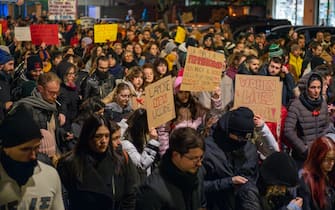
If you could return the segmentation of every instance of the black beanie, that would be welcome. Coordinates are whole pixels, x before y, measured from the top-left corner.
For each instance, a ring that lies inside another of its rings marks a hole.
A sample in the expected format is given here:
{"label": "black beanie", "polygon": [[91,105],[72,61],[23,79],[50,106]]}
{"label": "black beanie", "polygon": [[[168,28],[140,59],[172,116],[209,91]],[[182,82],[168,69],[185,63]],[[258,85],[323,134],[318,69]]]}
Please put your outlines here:
{"label": "black beanie", "polygon": [[298,181],[298,169],[294,160],[287,154],[283,152],[275,152],[266,158],[262,164],[260,170],[260,174],[262,178],[262,179],[266,185],[283,185],[289,187],[293,187],[297,185]]}
{"label": "black beanie", "polygon": [[13,147],[18,145],[23,144],[34,139],[41,139],[42,137],[39,126],[37,124],[33,119],[32,110],[30,110],[24,105],[19,105],[15,110],[11,111],[9,115],[4,120],[0,127],[0,137],[2,144],[3,148],[9,147]]}
{"label": "black beanie", "polygon": [[254,121],[254,116],[253,111],[246,107],[240,107],[230,112],[231,113],[228,122],[228,126],[229,132],[239,136],[245,137],[247,136],[251,137],[253,134],[255,126]]}
{"label": "black beanie", "polygon": [[35,55],[28,57],[27,62],[27,70],[28,72],[33,70],[36,69],[43,69],[43,66],[42,61],[40,57],[36,55]]}

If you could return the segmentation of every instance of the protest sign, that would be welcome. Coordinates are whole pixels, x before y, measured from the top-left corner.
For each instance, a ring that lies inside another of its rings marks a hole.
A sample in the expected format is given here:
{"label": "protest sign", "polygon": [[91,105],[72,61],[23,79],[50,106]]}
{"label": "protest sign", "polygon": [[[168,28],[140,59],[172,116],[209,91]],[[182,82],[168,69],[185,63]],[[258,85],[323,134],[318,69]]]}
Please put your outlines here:
{"label": "protest sign", "polygon": [[67,1],[61,0],[48,0],[48,6],[49,20],[75,20],[77,15],[76,16],[77,10],[77,0],[65,0]]}
{"label": "protest sign", "polygon": [[96,24],[98,25],[94,25],[94,42],[97,43],[104,43],[108,41],[114,41],[117,39],[117,35],[118,25],[116,24]]}
{"label": "protest sign", "polygon": [[279,79],[279,77],[247,75],[237,74],[235,80],[235,86],[234,107],[236,108],[242,106],[248,107],[253,110],[254,114],[258,114],[262,116],[267,122],[280,122],[282,95],[282,84]]}
{"label": "protest sign", "polygon": [[148,126],[150,128],[155,128],[175,118],[175,108],[174,104],[172,80],[171,76],[166,76],[168,77],[163,78],[152,84],[148,85],[145,89],[145,103],[147,112]]}
{"label": "protest sign", "polygon": [[187,50],[187,54],[183,77],[181,85],[181,90],[186,91],[214,91],[216,87],[220,86],[222,71],[225,59],[225,56],[222,54],[189,46]]}
{"label": "protest sign", "polygon": [[48,45],[55,45],[59,44],[58,31],[58,25],[56,24],[34,24],[30,25],[31,39],[32,37],[32,43],[36,45],[40,45],[43,42]]}
{"label": "protest sign", "polygon": [[15,37],[17,41],[31,41],[31,37],[30,28],[29,26],[25,27],[15,27],[14,30]]}
{"label": "protest sign", "polygon": [[183,43],[185,40],[186,34],[186,30],[183,28],[179,26],[178,25],[176,34],[175,38],[175,42],[178,43]]}
{"label": "protest sign", "polygon": [[90,17],[81,17],[77,22],[77,24],[80,24],[82,29],[94,28],[92,27],[94,27],[95,19]]}
{"label": "protest sign", "polygon": [[190,22],[194,19],[193,16],[192,12],[183,12],[183,14],[181,16],[182,23],[186,23]]}
{"label": "protest sign", "polygon": [[1,32],[0,35],[2,35],[2,34],[7,32],[8,28],[8,24],[7,20],[0,19],[0,29],[1,27],[0,32]]}

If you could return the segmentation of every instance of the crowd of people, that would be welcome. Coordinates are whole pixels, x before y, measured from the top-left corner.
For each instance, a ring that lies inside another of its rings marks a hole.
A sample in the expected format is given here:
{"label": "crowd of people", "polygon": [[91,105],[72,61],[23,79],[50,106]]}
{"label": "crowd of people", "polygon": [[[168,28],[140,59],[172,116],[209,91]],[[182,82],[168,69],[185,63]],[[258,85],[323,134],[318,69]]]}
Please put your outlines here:
{"label": "crowd of people", "polygon": [[[119,25],[117,40],[104,43],[94,43],[94,30],[74,23],[69,25],[59,21],[59,44],[50,46],[43,43],[34,46],[30,41],[20,42],[15,39],[14,27],[46,22],[44,18],[26,19],[13,19],[8,17],[8,30],[3,33],[3,42],[0,46],[0,209],[36,209],[103,210],[126,209],[148,210],[153,209],[190,210],[202,209],[220,210],[335,210],[335,143],[334,112],[335,92],[333,78],[335,67],[335,42],[331,42],[329,33],[320,31],[315,38],[307,43],[305,37],[290,30],[286,37],[268,41],[264,33],[257,34],[251,29],[233,38],[228,25],[214,24],[205,32],[200,32],[197,28],[187,29],[185,41],[179,44],[174,41],[177,27],[168,28],[162,21],[156,25],[137,23],[133,17]],[[282,83],[281,118],[277,123],[267,122],[262,113],[255,113],[248,107],[233,108],[236,74],[278,77]],[[195,92],[180,90],[189,45],[222,54],[225,56],[220,85],[211,91]],[[156,128],[148,126],[145,99],[146,87],[167,76],[173,77],[173,91],[176,117],[168,122],[163,122]]]}

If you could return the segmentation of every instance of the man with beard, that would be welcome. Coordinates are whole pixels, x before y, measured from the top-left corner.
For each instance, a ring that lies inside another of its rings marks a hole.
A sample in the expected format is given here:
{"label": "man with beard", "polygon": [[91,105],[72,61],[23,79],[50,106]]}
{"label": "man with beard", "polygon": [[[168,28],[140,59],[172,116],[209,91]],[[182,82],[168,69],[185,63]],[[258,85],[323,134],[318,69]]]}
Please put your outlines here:
{"label": "man with beard", "polygon": [[113,76],[109,73],[109,61],[107,56],[99,56],[97,60],[97,67],[93,74],[88,77],[86,81],[86,84],[84,88],[84,99],[86,99],[93,96],[97,96],[102,99],[103,98],[109,94],[114,89],[115,85],[115,80]]}
{"label": "man with beard", "polygon": [[11,82],[12,78],[11,75],[14,70],[14,59],[9,52],[9,48],[5,46],[1,46],[0,51],[0,124],[8,110],[10,109],[13,103],[11,99],[10,88],[11,90]]}
{"label": "man with beard", "polygon": [[163,156],[159,167],[140,187],[137,195],[136,210],[157,210],[161,209],[170,210],[197,210],[202,209],[203,205],[202,186],[198,171],[201,166],[205,147],[204,141],[193,128],[186,127],[184,128],[179,128],[172,132],[169,143],[169,148]]}
{"label": "man with beard", "polygon": [[24,106],[20,106],[11,114],[5,119],[0,129],[0,138],[2,142],[2,146],[0,150],[0,209],[37,209],[60,210],[64,210],[61,191],[61,183],[58,175],[55,169],[41,162],[36,159],[38,149],[41,143],[42,136],[39,128],[34,120],[31,112]]}

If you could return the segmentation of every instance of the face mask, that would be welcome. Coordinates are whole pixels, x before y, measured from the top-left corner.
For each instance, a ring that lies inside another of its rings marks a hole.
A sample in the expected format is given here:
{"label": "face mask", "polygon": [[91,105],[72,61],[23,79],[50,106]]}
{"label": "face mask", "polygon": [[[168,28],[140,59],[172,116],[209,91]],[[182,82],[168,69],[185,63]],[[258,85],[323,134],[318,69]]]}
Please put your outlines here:
{"label": "face mask", "polygon": [[109,74],[108,70],[107,72],[103,72],[98,70],[96,72],[97,77],[101,80],[104,80],[108,78]]}
{"label": "face mask", "polygon": [[28,162],[22,162],[16,161],[11,158],[3,152],[1,154],[1,162],[5,170],[9,176],[17,182],[20,186],[24,185],[33,174],[35,166],[37,165],[37,160],[32,160]]}

